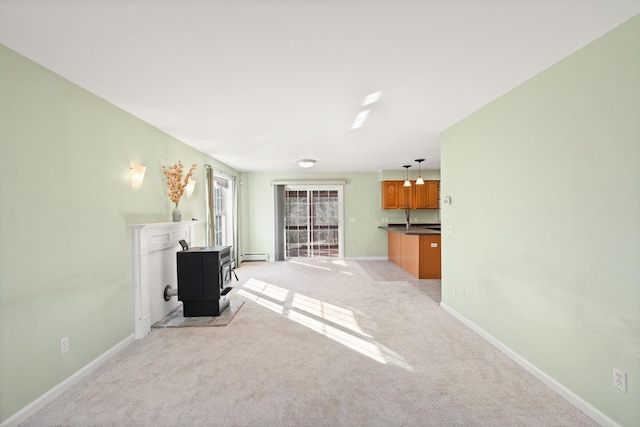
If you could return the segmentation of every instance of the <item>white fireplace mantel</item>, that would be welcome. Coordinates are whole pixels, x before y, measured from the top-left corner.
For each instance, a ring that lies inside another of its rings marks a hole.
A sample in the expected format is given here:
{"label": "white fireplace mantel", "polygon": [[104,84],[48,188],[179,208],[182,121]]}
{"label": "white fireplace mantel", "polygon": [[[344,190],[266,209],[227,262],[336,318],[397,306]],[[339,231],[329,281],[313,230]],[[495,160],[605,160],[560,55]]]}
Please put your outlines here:
{"label": "white fireplace mantel", "polygon": [[195,226],[204,221],[185,221],[160,223],[138,224],[129,225],[132,230],[133,252],[134,318],[135,335],[137,339],[142,338],[149,334],[152,324],[160,320],[180,304],[176,297],[171,298],[169,302],[164,300],[164,290],[167,285],[177,289],[176,251],[182,250],[178,240],[185,240],[191,248],[195,239]]}

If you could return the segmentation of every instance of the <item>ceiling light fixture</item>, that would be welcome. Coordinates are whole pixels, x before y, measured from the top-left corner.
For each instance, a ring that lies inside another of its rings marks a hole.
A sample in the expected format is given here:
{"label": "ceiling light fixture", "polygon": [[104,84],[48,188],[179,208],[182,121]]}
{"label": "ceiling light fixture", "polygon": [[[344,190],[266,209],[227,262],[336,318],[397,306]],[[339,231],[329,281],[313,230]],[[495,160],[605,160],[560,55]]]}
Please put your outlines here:
{"label": "ceiling light fixture", "polygon": [[411,185],[411,183],[408,177],[408,169],[412,166],[410,165],[405,165],[402,167],[406,168],[406,172],[405,175],[406,177],[404,182],[404,186],[406,187],[410,187]]}
{"label": "ceiling light fixture", "polygon": [[298,162],[299,166],[305,168],[309,168],[313,166],[315,164],[316,160],[310,159],[300,159],[302,160],[298,160]]}
{"label": "ceiling light fixture", "polygon": [[416,181],[416,185],[423,185],[424,183],[424,181],[422,177],[421,176],[421,171],[420,167],[421,163],[422,162],[426,159],[417,159],[414,161],[418,162],[419,168],[419,173],[418,177]]}

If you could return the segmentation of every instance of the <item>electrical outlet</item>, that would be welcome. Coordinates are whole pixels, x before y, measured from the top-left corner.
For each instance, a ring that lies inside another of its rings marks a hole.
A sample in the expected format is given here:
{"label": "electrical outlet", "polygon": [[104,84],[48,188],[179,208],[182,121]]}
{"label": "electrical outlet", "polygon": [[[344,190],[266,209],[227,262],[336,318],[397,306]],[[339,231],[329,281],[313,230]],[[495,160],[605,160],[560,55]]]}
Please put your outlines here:
{"label": "electrical outlet", "polygon": [[69,341],[68,337],[65,337],[60,340],[60,353],[63,354],[69,351]]}
{"label": "electrical outlet", "polygon": [[460,296],[463,301],[465,298],[465,291],[466,290],[462,289],[460,291]]}
{"label": "electrical outlet", "polygon": [[614,387],[615,387],[626,393],[627,391],[627,376],[626,372],[624,372],[615,368],[613,368],[613,383]]}

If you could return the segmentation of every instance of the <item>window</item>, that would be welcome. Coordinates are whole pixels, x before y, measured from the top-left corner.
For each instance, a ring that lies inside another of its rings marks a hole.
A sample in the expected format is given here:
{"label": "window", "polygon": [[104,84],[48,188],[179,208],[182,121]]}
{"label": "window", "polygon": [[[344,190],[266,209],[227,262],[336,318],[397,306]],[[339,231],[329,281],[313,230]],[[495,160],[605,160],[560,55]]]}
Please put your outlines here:
{"label": "window", "polygon": [[214,242],[216,246],[224,246],[226,242],[226,225],[225,204],[224,189],[220,187],[216,179],[214,190],[214,197],[215,201],[214,204],[215,208],[214,215]]}
{"label": "window", "polygon": [[214,244],[218,246],[233,246],[233,242],[231,236],[233,236],[233,230],[231,227],[233,215],[232,202],[232,195],[230,181],[222,177],[216,175],[214,181]]}

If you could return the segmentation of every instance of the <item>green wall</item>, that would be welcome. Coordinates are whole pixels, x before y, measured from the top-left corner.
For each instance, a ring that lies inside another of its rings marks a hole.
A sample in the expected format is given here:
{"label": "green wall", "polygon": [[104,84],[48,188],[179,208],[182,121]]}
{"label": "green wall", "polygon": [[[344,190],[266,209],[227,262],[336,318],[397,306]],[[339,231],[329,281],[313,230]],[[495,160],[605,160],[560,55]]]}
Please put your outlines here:
{"label": "green wall", "polygon": [[[405,171],[357,172],[323,173],[305,171],[293,173],[243,173],[241,179],[244,198],[242,202],[246,216],[241,221],[240,241],[245,253],[269,253],[269,259],[274,260],[274,198],[273,181],[345,181],[343,197],[344,201],[344,230],[345,245],[344,257],[349,258],[374,258],[387,256],[387,232],[377,227],[389,223],[405,223],[405,210],[382,210],[381,205],[381,180],[403,179]],[[438,210],[414,210],[412,214],[412,222],[428,222],[439,221]],[[439,179],[439,171],[423,171],[422,176],[426,179]],[[356,222],[351,222],[352,217]]]}
{"label": "green wall", "polygon": [[[443,234],[443,305],[458,313],[615,422],[625,426],[640,426],[640,243],[640,15],[639,15],[443,132],[442,139],[442,196],[451,196],[452,204],[442,210],[442,226],[454,225],[454,234]],[[628,372],[628,394],[612,387],[613,367]]]}
{"label": "green wall", "polygon": [[[171,222],[171,209],[161,165],[171,165],[180,160],[186,165],[197,164],[195,193],[190,200],[183,196],[180,206],[184,219],[204,219],[204,164],[208,163],[237,175],[234,171],[6,48],[0,44],[0,192],[2,196],[0,222],[0,385],[0,423],[133,333],[133,297],[130,223]],[[139,161],[148,168],[142,189],[132,191],[129,179],[130,161]],[[59,339],[69,337],[70,351],[61,356]]]}

